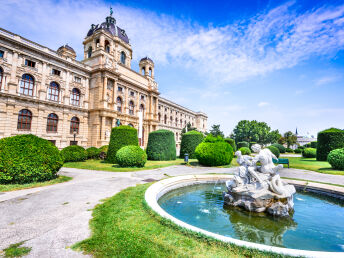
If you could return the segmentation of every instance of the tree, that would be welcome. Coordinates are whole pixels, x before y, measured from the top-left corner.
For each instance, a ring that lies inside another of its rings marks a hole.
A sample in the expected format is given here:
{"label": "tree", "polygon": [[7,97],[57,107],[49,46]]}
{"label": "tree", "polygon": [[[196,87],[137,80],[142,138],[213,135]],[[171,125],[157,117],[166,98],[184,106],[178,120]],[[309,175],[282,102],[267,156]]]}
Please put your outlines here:
{"label": "tree", "polygon": [[220,129],[220,125],[212,125],[212,127],[210,131],[210,135],[211,133],[214,137],[221,136],[223,138],[224,138],[224,134]]}
{"label": "tree", "polygon": [[284,132],[284,137],[286,144],[287,142],[287,146],[289,149],[291,145],[295,145],[297,141],[297,136],[295,135],[290,131],[289,131],[285,133]]}
{"label": "tree", "polygon": [[236,142],[240,142],[244,141],[249,142],[256,142],[260,144],[265,145],[269,143],[276,143],[280,137],[282,135],[280,135],[278,130],[271,131],[271,128],[264,122],[259,122],[255,120],[250,121],[248,120],[241,120],[235,127],[231,136],[234,138]]}
{"label": "tree", "polygon": [[[186,126],[186,127],[183,128],[181,133],[183,134],[190,131],[197,131],[197,128],[193,127],[192,127],[190,122],[188,122]],[[187,132],[186,130],[187,127]]]}

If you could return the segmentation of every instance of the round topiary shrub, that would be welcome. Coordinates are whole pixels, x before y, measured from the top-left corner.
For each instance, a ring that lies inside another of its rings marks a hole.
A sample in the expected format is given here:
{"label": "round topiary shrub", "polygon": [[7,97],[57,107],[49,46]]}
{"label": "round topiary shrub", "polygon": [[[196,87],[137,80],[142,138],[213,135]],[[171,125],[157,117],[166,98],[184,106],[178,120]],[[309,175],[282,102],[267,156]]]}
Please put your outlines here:
{"label": "round topiary shrub", "polygon": [[144,150],[143,150],[138,146],[129,145],[123,147],[119,150],[117,151],[116,158],[118,164],[122,167],[144,167],[145,164],[147,160],[147,155]]}
{"label": "round topiary shrub", "polygon": [[30,134],[28,135],[19,135],[0,139],[0,184],[20,184],[50,180],[57,177],[57,173],[63,165],[63,159],[57,147],[47,140],[38,137]]}
{"label": "round topiary shrub", "polygon": [[344,148],[340,148],[342,149],[337,149],[333,150],[329,153],[327,161],[328,161],[333,169],[342,170],[344,170]]}
{"label": "round topiary shrub", "polygon": [[286,152],[286,148],[282,145],[277,143],[270,145],[273,146],[277,148],[278,148],[279,152],[281,153],[285,153]]}
{"label": "round topiary shrub", "polygon": [[60,151],[61,155],[63,156],[64,162],[72,162],[85,161],[87,158],[87,154],[86,150],[82,147],[77,145],[73,145],[66,147]]}
{"label": "round topiary shrub", "polygon": [[201,165],[210,166],[218,166],[227,165],[231,163],[234,154],[231,145],[226,142],[220,137],[214,137],[210,135],[206,137],[202,143],[198,145],[195,151],[197,159]]}
{"label": "round topiary shrub", "polygon": [[230,144],[233,150],[233,152],[236,152],[237,148],[236,144],[234,139],[228,138],[223,139],[229,144]]}
{"label": "round topiary shrub", "polygon": [[305,158],[315,158],[316,156],[316,152],[318,151],[314,148],[307,148],[303,150],[302,155]]}
{"label": "round topiary shrub", "polygon": [[294,150],[290,148],[286,148],[286,152],[289,153],[294,153]]}
{"label": "round topiary shrub", "polygon": [[240,153],[243,155],[250,155],[251,154],[251,150],[247,147],[242,147],[238,150],[242,152]]}
{"label": "round topiary shrub", "polygon": [[238,142],[237,145],[237,149],[239,149],[243,147],[245,147],[249,148],[249,143],[245,141],[241,142]]}
{"label": "round topiary shrub", "polygon": [[297,154],[298,154],[302,153],[303,149],[298,148],[293,151]]}
{"label": "round topiary shrub", "polygon": [[172,131],[161,129],[163,130],[152,131],[149,135],[147,147],[147,154],[148,160],[161,160],[159,161],[168,160],[175,160],[176,158],[176,146],[174,134]]}
{"label": "round topiary shrub", "polygon": [[202,142],[204,137],[202,133],[195,131],[189,131],[189,132],[182,134],[181,144],[180,151],[180,158],[184,158],[184,155],[187,153],[189,156],[189,158],[196,158],[195,151],[196,147]]}
{"label": "round topiary shrub", "polygon": [[95,147],[91,147],[87,149],[86,148],[87,155],[87,159],[98,159],[101,152],[100,149],[99,149]]}
{"label": "round topiary shrub", "polygon": [[134,128],[130,126],[123,125],[118,127],[112,128],[108,150],[106,160],[110,163],[116,163],[116,154],[118,150],[125,146],[131,145],[135,146],[139,146],[138,141],[137,130]]}
{"label": "round topiary shrub", "polygon": [[331,128],[326,130],[325,130],[318,133],[317,142],[317,155],[316,157],[318,161],[326,161],[328,155],[332,150],[342,148],[344,147],[344,130],[339,129],[335,128]]}
{"label": "round topiary shrub", "polygon": [[278,148],[272,145],[271,145],[267,147],[278,159],[280,155],[280,152]]}
{"label": "round topiary shrub", "polygon": [[108,151],[109,145],[106,145],[102,146],[99,148],[100,152],[104,152],[107,153]]}

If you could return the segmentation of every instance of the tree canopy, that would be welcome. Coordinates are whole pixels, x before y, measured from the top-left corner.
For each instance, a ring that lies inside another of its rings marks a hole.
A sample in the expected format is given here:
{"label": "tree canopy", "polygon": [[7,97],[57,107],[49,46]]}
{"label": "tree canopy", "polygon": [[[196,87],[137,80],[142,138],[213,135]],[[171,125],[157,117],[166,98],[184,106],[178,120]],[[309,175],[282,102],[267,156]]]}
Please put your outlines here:
{"label": "tree canopy", "polygon": [[272,131],[270,127],[264,122],[259,122],[255,120],[250,121],[248,120],[241,120],[236,126],[234,129],[232,135],[231,133],[231,138],[235,139],[236,142],[240,142],[244,141],[249,142],[256,142],[260,144],[265,145],[271,143],[276,143],[279,139],[281,136],[278,130],[274,130]]}
{"label": "tree canopy", "polygon": [[224,134],[220,129],[220,125],[216,125],[214,124],[209,132],[211,134],[215,137],[220,136],[223,138],[224,138]]}

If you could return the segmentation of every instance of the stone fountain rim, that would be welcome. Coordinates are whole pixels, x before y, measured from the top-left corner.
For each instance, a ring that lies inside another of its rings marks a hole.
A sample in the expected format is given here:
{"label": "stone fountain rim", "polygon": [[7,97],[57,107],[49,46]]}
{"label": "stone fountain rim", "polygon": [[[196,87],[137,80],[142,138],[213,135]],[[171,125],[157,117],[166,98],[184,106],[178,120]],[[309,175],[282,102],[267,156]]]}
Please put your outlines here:
{"label": "stone fountain rim", "polygon": [[[175,189],[190,185],[207,183],[222,182],[233,178],[233,175],[206,175],[190,175],[173,177],[156,182],[147,189],[145,193],[145,200],[150,208],[162,217],[171,221],[181,227],[227,243],[231,243],[240,246],[281,254],[293,256],[316,257],[343,257],[344,252],[334,252],[316,251],[285,248],[278,247],[255,243],[241,240],[210,232],[186,223],[174,217],[162,209],[158,203],[158,200],[167,193]],[[335,186],[317,183],[295,180],[283,179],[283,180],[300,188],[305,188],[320,192],[330,193],[332,195],[344,197],[344,188]]]}

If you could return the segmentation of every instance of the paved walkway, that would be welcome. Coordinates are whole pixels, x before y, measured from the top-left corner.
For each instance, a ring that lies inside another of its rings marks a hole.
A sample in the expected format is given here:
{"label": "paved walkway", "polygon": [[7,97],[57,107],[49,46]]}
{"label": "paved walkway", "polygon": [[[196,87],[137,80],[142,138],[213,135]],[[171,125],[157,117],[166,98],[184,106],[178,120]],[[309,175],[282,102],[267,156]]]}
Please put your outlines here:
{"label": "paved walkway", "polygon": [[[126,172],[120,173],[64,168],[60,170],[61,174],[73,177],[71,181],[55,185],[4,193],[0,194],[0,250],[5,248],[14,243],[25,241],[26,246],[33,247],[28,257],[85,257],[81,253],[75,252],[67,247],[90,236],[89,223],[93,209],[103,199],[111,196],[128,187],[154,180],[159,180],[168,176],[174,176],[192,174],[223,173],[233,173],[236,168],[210,168],[179,166],[174,166],[166,168],[136,172]],[[344,176],[330,175],[307,171],[292,169],[284,169],[280,172],[282,177],[296,178],[344,185]]]}

